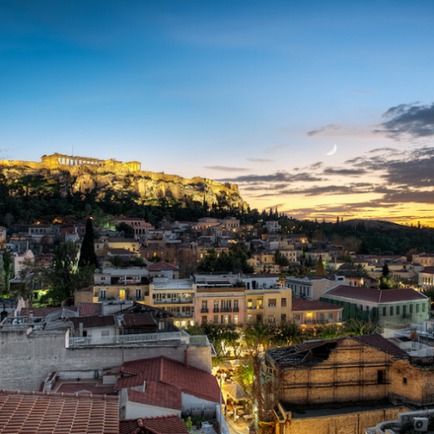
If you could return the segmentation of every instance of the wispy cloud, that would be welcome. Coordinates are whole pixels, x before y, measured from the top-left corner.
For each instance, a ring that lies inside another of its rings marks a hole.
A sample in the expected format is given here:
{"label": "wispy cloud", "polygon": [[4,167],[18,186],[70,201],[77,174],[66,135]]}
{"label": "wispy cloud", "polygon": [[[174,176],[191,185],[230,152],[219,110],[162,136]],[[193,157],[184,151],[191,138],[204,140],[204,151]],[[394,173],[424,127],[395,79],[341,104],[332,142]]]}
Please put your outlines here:
{"label": "wispy cloud", "polygon": [[285,144],[281,145],[278,145],[267,149],[266,152],[274,152],[293,147],[293,145],[289,144]]}
{"label": "wispy cloud", "polygon": [[272,162],[275,160],[269,159],[253,158],[246,158],[247,161],[262,163]]}
{"label": "wispy cloud", "polygon": [[229,172],[246,172],[250,170],[251,169],[246,168],[242,168],[223,166],[205,166],[206,169],[213,170]]}

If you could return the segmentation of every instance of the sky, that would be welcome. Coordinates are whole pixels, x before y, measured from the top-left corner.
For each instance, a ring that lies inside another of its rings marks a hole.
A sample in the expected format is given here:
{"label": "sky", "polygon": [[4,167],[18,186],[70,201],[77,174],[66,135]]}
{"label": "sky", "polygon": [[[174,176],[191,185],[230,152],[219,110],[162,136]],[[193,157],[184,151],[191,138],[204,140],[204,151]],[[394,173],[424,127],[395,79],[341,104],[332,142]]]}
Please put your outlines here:
{"label": "sky", "polygon": [[191,178],[197,176],[238,184],[243,199],[259,210],[278,207],[278,211],[299,219],[368,218],[434,226],[434,49],[434,2],[430,0],[351,1],[234,0],[127,0],[1,0],[0,5],[0,159],[39,161],[42,155],[56,153],[124,161],[140,160],[143,169]]}

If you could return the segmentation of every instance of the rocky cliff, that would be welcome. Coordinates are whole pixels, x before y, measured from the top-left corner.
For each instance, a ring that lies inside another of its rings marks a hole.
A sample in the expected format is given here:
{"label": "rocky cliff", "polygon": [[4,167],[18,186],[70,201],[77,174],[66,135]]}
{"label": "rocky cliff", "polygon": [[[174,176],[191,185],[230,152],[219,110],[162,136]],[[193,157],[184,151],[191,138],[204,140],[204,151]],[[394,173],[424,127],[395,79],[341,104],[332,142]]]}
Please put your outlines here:
{"label": "rocky cliff", "polygon": [[64,196],[78,192],[96,192],[97,197],[102,197],[107,193],[112,193],[116,195],[134,195],[139,202],[149,203],[164,198],[185,201],[197,201],[202,203],[205,198],[208,205],[217,204],[225,206],[247,208],[247,204],[240,196],[237,184],[223,184],[207,179],[197,177],[190,179],[183,178],[179,176],[143,171],[132,171],[125,169],[81,165],[73,166],[61,165],[57,167],[48,167],[41,163],[18,161],[0,161],[0,170],[6,178],[7,182],[11,188],[11,194],[18,194],[23,190],[28,193],[59,191]]}

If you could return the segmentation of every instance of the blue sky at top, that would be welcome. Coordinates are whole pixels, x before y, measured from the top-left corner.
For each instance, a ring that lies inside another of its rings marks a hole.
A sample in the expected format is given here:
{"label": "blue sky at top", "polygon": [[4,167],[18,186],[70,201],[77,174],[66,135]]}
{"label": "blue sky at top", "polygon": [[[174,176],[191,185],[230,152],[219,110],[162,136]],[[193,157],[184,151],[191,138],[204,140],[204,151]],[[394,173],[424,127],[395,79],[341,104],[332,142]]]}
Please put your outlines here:
{"label": "blue sky at top", "polygon": [[[181,1],[91,1],[63,0],[13,1],[3,0],[0,6],[0,158],[37,160],[45,153],[71,153],[93,157],[141,160],[143,169],[182,175],[236,180],[242,175],[264,175],[306,167],[318,162],[335,167],[348,166],[345,162],[376,148],[389,147],[402,152],[418,146],[429,146],[431,136],[411,137],[409,141],[392,139],[386,133],[371,133],[386,120],[380,116],[390,108],[405,104],[416,106],[432,104],[434,53],[434,3],[430,1]],[[304,194],[271,197],[246,189],[259,185],[254,178],[239,185],[249,201],[260,207],[283,203],[282,210],[304,200]],[[349,183],[353,178],[325,179],[322,173],[315,185]],[[331,158],[325,155],[336,142],[339,151]],[[328,206],[344,202],[335,197],[327,197]],[[306,133],[327,125],[335,125],[310,136]]]}

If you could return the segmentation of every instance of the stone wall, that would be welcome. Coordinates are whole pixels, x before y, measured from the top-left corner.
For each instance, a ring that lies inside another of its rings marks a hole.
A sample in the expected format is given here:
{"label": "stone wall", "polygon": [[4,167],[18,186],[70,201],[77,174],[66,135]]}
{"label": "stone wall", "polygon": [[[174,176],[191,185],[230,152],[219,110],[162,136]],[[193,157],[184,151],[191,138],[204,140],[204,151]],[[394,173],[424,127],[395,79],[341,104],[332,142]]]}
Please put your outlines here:
{"label": "stone wall", "polygon": [[394,420],[398,418],[398,414],[403,412],[410,411],[405,407],[396,407],[394,408],[370,410],[343,414],[318,417],[298,418],[287,421],[285,425],[285,431],[282,430],[283,426],[280,426],[280,433],[291,434],[305,434],[309,433],[328,434],[364,434],[367,428],[375,426],[379,423],[390,420]]}
{"label": "stone wall", "polygon": [[[308,369],[289,369],[284,372],[283,393],[282,400],[289,403],[308,404],[331,402],[366,401],[387,399],[389,392],[389,384],[390,378],[388,365],[392,357],[374,348],[360,344],[351,339],[345,339],[330,351],[328,359]],[[379,371],[381,371],[382,381],[379,381]]]}
{"label": "stone wall", "polygon": [[[125,361],[155,357],[162,355],[179,361],[184,362],[184,351],[187,347],[186,345],[178,345],[169,343],[157,346],[133,344],[125,344],[122,350],[122,345],[82,347],[78,348],[65,348],[66,333],[61,331],[43,332],[34,331],[28,334],[24,331],[0,332],[0,389],[15,390],[38,391],[41,383],[51,371],[80,371],[99,370],[118,367]],[[188,363],[193,366],[211,372],[211,346],[188,346]]]}

